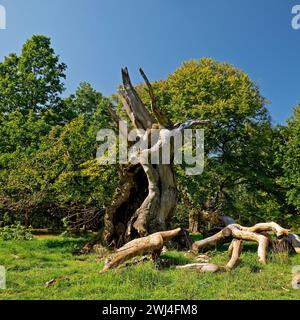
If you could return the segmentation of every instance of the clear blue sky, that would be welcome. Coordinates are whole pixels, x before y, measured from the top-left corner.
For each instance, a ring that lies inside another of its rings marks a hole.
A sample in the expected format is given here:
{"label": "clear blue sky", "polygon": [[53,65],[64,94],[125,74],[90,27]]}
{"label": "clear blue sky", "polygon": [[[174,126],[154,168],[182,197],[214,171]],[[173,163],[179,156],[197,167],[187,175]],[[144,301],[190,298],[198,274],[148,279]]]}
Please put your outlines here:
{"label": "clear blue sky", "polygon": [[151,80],[163,79],[181,65],[184,60],[206,57],[212,57],[220,61],[227,61],[246,71],[254,81],[258,83],[264,96],[270,101],[269,110],[275,122],[283,123],[300,100],[300,31],[292,30],[291,23],[293,5],[300,4],[300,0],[104,0],[0,0],[0,4],[6,6],[7,16],[7,30],[0,30],[0,60],[10,52],[19,52],[25,40],[35,34],[43,34],[51,37],[54,48],[68,66],[66,86],[68,94],[75,90],[80,81],[88,81],[98,90],[107,96],[115,91],[120,81],[120,67],[128,66],[135,82],[139,82],[138,68],[142,66]]}

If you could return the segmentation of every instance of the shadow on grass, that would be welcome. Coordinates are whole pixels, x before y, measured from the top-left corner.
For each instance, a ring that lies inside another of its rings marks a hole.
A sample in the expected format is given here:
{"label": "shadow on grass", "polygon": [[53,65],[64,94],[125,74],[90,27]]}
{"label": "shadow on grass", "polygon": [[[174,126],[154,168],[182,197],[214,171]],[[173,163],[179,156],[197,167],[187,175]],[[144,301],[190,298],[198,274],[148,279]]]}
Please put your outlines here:
{"label": "shadow on grass", "polygon": [[166,267],[169,267],[191,263],[191,259],[178,252],[172,251],[171,251],[164,254],[162,254],[160,258],[164,261],[166,262]]}
{"label": "shadow on grass", "polygon": [[73,249],[75,245],[76,246],[81,245],[85,242],[87,241],[87,239],[81,238],[72,238],[74,239],[68,238],[65,239],[63,238],[55,240],[53,239],[52,239],[45,241],[45,246],[49,248],[68,248]]}

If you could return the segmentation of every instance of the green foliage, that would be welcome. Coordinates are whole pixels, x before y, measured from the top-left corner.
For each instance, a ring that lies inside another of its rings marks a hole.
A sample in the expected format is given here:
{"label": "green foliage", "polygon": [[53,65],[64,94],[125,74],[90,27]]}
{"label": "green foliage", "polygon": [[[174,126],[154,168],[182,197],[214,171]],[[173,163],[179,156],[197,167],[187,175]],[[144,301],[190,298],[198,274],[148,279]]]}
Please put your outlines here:
{"label": "green foliage", "polygon": [[33,239],[31,231],[31,228],[27,228],[21,225],[22,224],[17,224],[15,225],[7,225],[3,227],[0,227],[0,240],[6,241],[10,241],[12,240],[16,241],[25,240],[31,240]]}
{"label": "green foliage", "polygon": [[[89,221],[100,223],[101,216],[115,186],[117,179],[116,168],[99,166],[95,159],[97,150],[96,133],[102,128],[111,128],[111,119],[105,107],[109,101],[87,83],[81,83],[75,93],[63,100],[60,96],[64,89],[64,84],[60,81],[65,78],[64,72],[66,68],[65,64],[59,62],[59,58],[51,47],[50,39],[43,36],[34,36],[24,44],[21,56],[11,55],[0,65],[0,197],[0,220],[1,212],[9,211],[15,215],[14,219],[38,228],[53,226],[57,227],[57,223],[52,224],[51,219],[57,220],[59,225],[63,226],[61,219],[68,216],[71,211],[77,216],[87,215]],[[23,217],[19,217],[23,211]]]}
{"label": "green foliage", "polygon": [[54,51],[51,47],[51,42],[48,37],[35,35],[24,44],[24,45],[20,56],[12,54],[5,58],[4,62],[0,63],[0,113],[12,112],[18,109],[24,114],[31,110],[35,111],[42,111],[48,108],[58,108],[60,104],[61,100],[59,96],[64,90],[64,86],[61,81],[65,76],[66,65],[59,62],[59,57],[55,55]]}
{"label": "green foliage", "polygon": [[[111,102],[86,82],[80,83],[75,93],[62,99],[66,66],[55,53],[49,38],[42,36],[34,36],[24,44],[20,55],[11,54],[0,63],[0,221],[7,211],[10,215],[10,224],[16,221],[37,227],[65,228],[63,221],[68,221],[68,228],[78,221],[80,227],[86,227],[84,221],[91,220],[98,229],[102,224],[104,208],[110,203],[112,195],[118,183],[118,166],[100,166],[95,159],[97,149],[96,134],[102,128],[112,128],[112,119],[106,107]],[[300,204],[299,151],[299,108],[286,128],[272,128],[266,106],[266,100],[261,96],[258,86],[242,71],[231,65],[206,58],[198,61],[187,61],[166,79],[152,84],[160,106],[175,124],[190,119],[210,119],[212,124],[205,126],[205,168],[202,176],[187,176],[183,166],[176,166],[181,201],[172,223],[188,227],[188,215],[190,210],[217,212],[235,217],[239,222],[249,224],[264,220],[271,220],[290,225],[298,221]],[[144,85],[139,85],[138,90],[146,104],[150,108],[149,96]],[[117,96],[113,95],[110,100],[117,104],[116,108],[122,117]]]}
{"label": "green foliage", "polygon": [[289,119],[287,127],[281,128],[280,132],[280,136],[278,139],[279,149],[277,153],[277,162],[281,167],[283,172],[282,176],[277,180],[286,190],[286,199],[288,204],[292,205],[297,208],[299,215],[300,211],[300,104],[295,110],[293,117]]}
{"label": "green foliage", "polygon": [[[188,119],[211,119],[211,125],[205,126],[205,168],[202,176],[186,176],[183,166],[176,168],[181,194],[186,202],[190,202],[190,206],[200,210],[219,211],[223,214],[233,216],[242,222],[251,223],[265,219],[282,217],[284,204],[282,200],[282,193],[280,189],[274,182],[278,174],[278,169],[274,163],[274,149],[273,142],[275,134],[271,125],[269,115],[265,106],[266,101],[261,95],[259,89],[244,72],[226,63],[220,63],[212,59],[200,59],[186,62],[164,81],[155,82],[153,86],[160,105],[175,123],[182,122]],[[149,98],[144,86],[140,86],[139,90],[145,102],[150,106]],[[272,216],[271,211],[276,208]]]}

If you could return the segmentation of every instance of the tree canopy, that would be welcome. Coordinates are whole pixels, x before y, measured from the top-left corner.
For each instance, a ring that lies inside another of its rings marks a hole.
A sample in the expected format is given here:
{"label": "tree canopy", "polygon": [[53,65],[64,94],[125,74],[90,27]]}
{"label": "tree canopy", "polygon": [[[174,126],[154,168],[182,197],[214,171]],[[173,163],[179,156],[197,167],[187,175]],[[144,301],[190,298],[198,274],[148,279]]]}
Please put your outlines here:
{"label": "tree canopy", "polygon": [[[0,219],[6,214],[12,222],[16,219],[36,227],[78,223],[82,227],[101,226],[104,209],[108,204],[119,181],[118,166],[100,166],[95,159],[97,150],[96,133],[100,128],[113,128],[112,116],[107,107],[116,105],[116,96],[105,97],[86,82],[80,83],[75,93],[63,98],[66,66],[55,52],[48,37],[37,35],[26,41],[20,54],[11,54],[0,63]],[[234,217],[242,222],[255,222],[262,219],[272,219],[291,224],[299,218],[300,204],[300,158],[300,106],[296,108],[294,117],[289,120],[287,126],[273,127],[266,107],[267,101],[261,94],[259,88],[246,73],[232,65],[207,58],[198,61],[194,60],[185,62],[166,79],[152,83],[158,105],[174,124],[189,119],[210,119],[211,123],[205,129],[205,169],[201,176],[186,176],[183,167],[176,166],[180,195],[180,203],[175,218],[187,223],[189,214],[195,210],[198,216],[208,213],[212,215],[217,212]],[[150,108],[150,101],[146,86],[138,84],[137,89],[146,105]]]}

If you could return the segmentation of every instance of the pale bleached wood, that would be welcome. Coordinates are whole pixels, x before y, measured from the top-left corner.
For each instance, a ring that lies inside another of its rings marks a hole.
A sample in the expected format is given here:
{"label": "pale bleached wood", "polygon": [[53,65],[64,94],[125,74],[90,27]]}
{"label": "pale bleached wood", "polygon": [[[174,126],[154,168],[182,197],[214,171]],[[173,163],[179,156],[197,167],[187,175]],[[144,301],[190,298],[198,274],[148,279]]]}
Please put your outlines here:
{"label": "pale bleached wood", "polygon": [[217,272],[222,270],[222,267],[219,267],[218,265],[210,263],[191,263],[193,264],[188,264],[180,266],[177,266],[176,269],[192,270],[196,271],[205,272],[213,272],[211,273]]}
{"label": "pale bleached wood", "polygon": [[133,240],[129,242],[122,247],[117,250],[116,253],[111,256],[106,262],[101,272],[102,273],[114,268],[126,261],[136,256],[141,255],[148,254],[150,253],[155,260],[160,254],[162,250],[165,243],[169,240],[177,236],[181,232],[182,228],[178,228],[173,230],[167,231],[158,232],[148,236]]}
{"label": "pale bleached wood", "polygon": [[294,249],[297,254],[300,254],[300,239],[298,235],[294,234],[289,234],[287,237],[288,240],[291,245]]}
{"label": "pale bleached wood", "polygon": [[254,241],[258,243],[258,256],[261,263],[265,264],[267,260],[267,253],[269,241],[267,237],[261,234],[251,231],[254,230],[259,230],[260,232],[264,231],[268,231],[272,230],[276,232],[276,235],[281,235],[283,230],[279,230],[275,224],[271,223],[267,223],[265,224],[260,224],[249,228],[241,226],[237,224],[233,224],[229,225],[220,232],[213,236],[196,242],[193,245],[193,250],[197,251],[206,249],[212,246],[215,246],[219,243],[223,241],[229,240],[232,238],[249,241]]}
{"label": "pale bleached wood", "polygon": [[278,238],[288,235],[290,230],[283,228],[278,224],[274,222],[268,222],[266,223],[260,223],[255,225],[251,227],[242,227],[241,225],[241,229],[246,231],[253,232],[257,233],[267,231],[273,231]]}
{"label": "pale bleached wood", "polygon": [[230,259],[227,264],[225,268],[229,271],[233,269],[238,265],[240,261],[240,257],[242,249],[242,240],[234,239],[233,239],[229,248],[229,251]]}
{"label": "pale bleached wood", "polygon": [[225,228],[216,234],[208,238],[198,241],[193,244],[192,249],[194,251],[202,251],[215,246],[221,242],[232,236],[232,230],[229,228],[227,227]]}
{"label": "pale bleached wood", "polygon": [[[121,70],[122,71],[123,85],[119,91],[119,95],[123,105],[123,108],[127,114],[133,127],[140,130],[140,141],[146,142],[143,146],[137,150],[132,150],[129,155],[130,160],[128,165],[128,169],[124,175],[119,187],[114,194],[112,204],[106,210],[104,222],[103,240],[105,244],[114,247],[120,247],[125,243],[137,237],[143,237],[156,232],[167,229],[170,220],[174,214],[178,198],[178,193],[176,180],[174,170],[172,164],[152,164],[143,160],[149,158],[149,154],[156,151],[160,152],[163,147],[170,145],[170,163],[174,156],[174,147],[170,141],[170,137],[175,129],[175,134],[181,134],[184,129],[189,128],[194,125],[205,124],[210,122],[206,120],[189,120],[183,123],[173,126],[172,121],[159,109],[153,89],[150,82],[142,70],[140,71],[146,83],[150,97],[152,106],[152,111],[145,106],[136,89],[132,84],[127,68]],[[119,119],[112,107],[107,109],[112,115],[115,122]],[[159,135],[152,134],[151,129],[159,130]],[[139,185],[144,180],[145,187]],[[151,135],[151,145],[148,143]]]}

